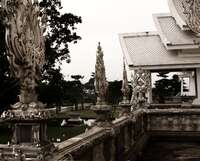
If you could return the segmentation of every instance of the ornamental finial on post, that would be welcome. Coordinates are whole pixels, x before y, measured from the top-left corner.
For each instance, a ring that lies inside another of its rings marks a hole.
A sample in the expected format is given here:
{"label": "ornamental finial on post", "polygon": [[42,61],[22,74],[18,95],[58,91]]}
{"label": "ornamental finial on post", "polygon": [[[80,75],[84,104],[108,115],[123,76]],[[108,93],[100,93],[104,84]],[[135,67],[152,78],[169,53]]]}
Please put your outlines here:
{"label": "ornamental finial on post", "polygon": [[46,27],[46,17],[45,10],[41,10],[38,3],[38,0],[14,0],[16,1],[8,0],[1,0],[1,6],[3,10],[4,16],[4,23],[6,30],[6,46],[8,58],[10,65],[11,73],[20,81],[20,85],[21,89],[20,88],[19,102],[12,106],[15,109],[21,109],[25,110],[31,106],[33,108],[37,108],[38,101],[37,99],[37,95],[35,91],[36,81],[40,79],[43,66],[45,62],[45,44],[43,35],[45,31]]}
{"label": "ornamental finial on post", "polygon": [[98,43],[96,59],[95,72],[95,88],[97,96],[97,103],[95,104],[102,105],[100,104],[105,104],[107,91],[108,85],[106,78],[104,62],[103,57],[103,52],[101,47],[100,42]]}

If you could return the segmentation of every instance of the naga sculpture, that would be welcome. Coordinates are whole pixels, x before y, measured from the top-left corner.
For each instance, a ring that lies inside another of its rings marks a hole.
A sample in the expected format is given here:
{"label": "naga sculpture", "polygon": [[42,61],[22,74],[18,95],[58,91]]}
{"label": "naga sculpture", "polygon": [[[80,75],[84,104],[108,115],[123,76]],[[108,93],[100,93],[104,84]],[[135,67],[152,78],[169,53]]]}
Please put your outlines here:
{"label": "naga sculpture", "polygon": [[46,27],[46,19],[45,10],[40,9],[38,0],[2,0],[1,4],[3,9],[4,15],[4,24],[6,28],[6,43],[7,53],[11,71],[14,77],[19,78],[21,90],[20,88],[19,102],[12,106],[14,109],[29,108],[31,104],[35,109],[38,105],[36,90],[35,92],[36,82],[41,78],[41,71],[45,62],[45,56],[44,54],[45,50],[45,46],[43,34],[44,34]]}
{"label": "naga sculpture", "polygon": [[108,84],[106,80],[105,69],[103,58],[103,53],[102,49],[100,45],[100,42],[98,45],[96,58],[95,73],[95,88],[97,96],[97,103],[95,104],[100,105],[105,104],[106,95],[107,91]]}
{"label": "naga sculpture", "polygon": [[186,16],[187,19],[186,20],[187,25],[189,26],[191,30],[197,34],[199,34],[200,32],[200,1],[198,0],[184,0],[182,4],[184,9],[184,12],[183,12]]}

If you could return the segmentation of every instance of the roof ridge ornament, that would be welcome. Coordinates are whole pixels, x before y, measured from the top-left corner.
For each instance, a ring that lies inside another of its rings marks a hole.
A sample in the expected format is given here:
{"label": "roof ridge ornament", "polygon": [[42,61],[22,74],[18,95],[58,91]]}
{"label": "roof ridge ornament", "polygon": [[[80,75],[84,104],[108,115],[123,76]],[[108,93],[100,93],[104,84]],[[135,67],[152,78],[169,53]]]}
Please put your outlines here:
{"label": "roof ridge ornament", "polygon": [[200,1],[198,0],[184,0],[182,3],[183,9],[184,9],[183,13],[185,14],[187,19],[186,20],[187,25],[189,26],[192,31],[199,35],[200,33]]}

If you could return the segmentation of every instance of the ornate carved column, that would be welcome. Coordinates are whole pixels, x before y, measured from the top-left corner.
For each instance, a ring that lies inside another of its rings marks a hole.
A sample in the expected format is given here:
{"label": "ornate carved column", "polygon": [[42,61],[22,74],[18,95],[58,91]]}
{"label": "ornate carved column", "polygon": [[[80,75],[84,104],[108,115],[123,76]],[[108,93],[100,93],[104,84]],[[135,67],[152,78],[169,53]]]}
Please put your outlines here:
{"label": "ornate carved column", "polygon": [[2,0],[2,7],[4,10],[5,15],[4,24],[6,28],[6,43],[7,53],[11,71],[14,77],[19,78],[21,90],[20,88],[19,102],[11,106],[12,110],[8,111],[15,117],[29,117],[30,113],[34,114],[39,112],[45,106],[37,100],[37,96],[35,88],[37,86],[36,81],[40,80],[41,75],[41,71],[45,62],[45,47],[43,34],[45,30],[46,23],[45,19],[46,17],[44,13],[42,17],[39,16],[45,11],[40,10],[39,5],[37,0],[32,1],[30,0],[18,0],[14,1],[6,0]]}
{"label": "ornate carved column", "polygon": [[94,109],[94,110],[97,114],[97,122],[102,122],[109,121],[111,118],[111,107],[106,103],[106,99],[107,93],[108,83],[106,79],[105,69],[103,57],[103,52],[100,44],[99,42],[97,49],[96,61],[95,70],[95,89],[97,97],[97,101],[95,106]]}
{"label": "ornate carved column", "polygon": [[133,109],[145,108],[146,105],[147,107],[148,100],[148,96],[147,96],[151,88],[151,75],[150,71],[140,69],[136,69],[138,70],[135,70],[134,77],[132,74],[132,87],[133,91],[131,99],[131,104]]}
{"label": "ornate carved column", "polygon": [[131,112],[131,105],[129,99],[129,93],[130,91],[128,83],[127,74],[126,68],[125,65],[125,61],[123,61],[123,75],[122,88],[121,90],[123,94],[123,99],[121,103],[120,101],[120,104],[118,105],[120,105],[122,110],[120,115],[122,116],[123,115],[129,115]]}

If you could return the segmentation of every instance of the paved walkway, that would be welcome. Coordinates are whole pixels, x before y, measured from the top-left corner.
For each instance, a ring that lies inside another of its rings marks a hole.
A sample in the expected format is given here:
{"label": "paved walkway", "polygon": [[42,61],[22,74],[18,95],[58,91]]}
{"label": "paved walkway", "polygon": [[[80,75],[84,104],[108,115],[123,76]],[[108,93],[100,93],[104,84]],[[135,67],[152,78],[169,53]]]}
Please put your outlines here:
{"label": "paved walkway", "polygon": [[137,161],[200,161],[200,142],[193,142],[188,143],[178,142],[152,142],[154,143],[149,143],[149,144],[144,152],[143,158],[140,160]]}

